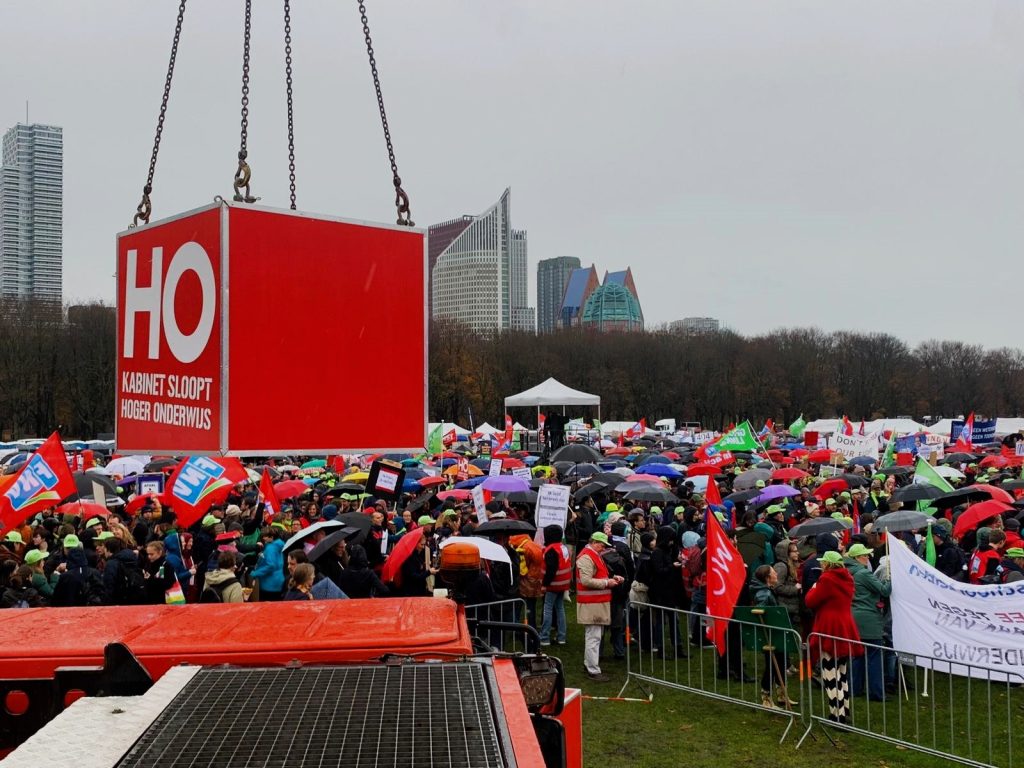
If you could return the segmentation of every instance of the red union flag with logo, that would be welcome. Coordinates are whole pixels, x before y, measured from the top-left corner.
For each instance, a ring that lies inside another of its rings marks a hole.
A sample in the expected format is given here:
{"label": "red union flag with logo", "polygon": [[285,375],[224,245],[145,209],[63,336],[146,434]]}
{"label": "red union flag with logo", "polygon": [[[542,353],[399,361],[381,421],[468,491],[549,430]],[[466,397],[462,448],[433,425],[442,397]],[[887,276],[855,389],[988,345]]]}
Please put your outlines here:
{"label": "red union flag with logo", "polygon": [[[367,453],[419,453],[426,444],[427,402],[426,233],[415,228],[343,220],[223,202],[127,231],[118,235],[116,441],[120,453],[211,455],[272,455]],[[403,376],[352,376],[350,355],[326,355],[317,360],[316,375],[288,377],[287,392],[282,389],[281,371],[291,371],[311,344],[326,338],[339,338],[365,361],[382,370],[400,358]],[[268,313],[287,307],[287,323],[271,322]],[[343,401],[334,387],[324,385],[332,381],[345,381]],[[388,414],[389,429],[379,430],[379,414]],[[281,409],[282,397],[302,407]],[[344,318],[338,314],[338,300],[344,300]]]}
{"label": "red union flag with logo", "polygon": [[35,513],[57,504],[65,498],[77,492],[77,488],[58,434],[55,432],[47,439],[18,472],[13,481],[0,496],[0,532],[5,532],[19,525]]}
{"label": "red union flag with logo", "polygon": [[706,568],[708,580],[706,588],[707,614],[718,618],[707,631],[707,635],[716,645],[719,655],[725,655],[726,635],[728,621],[731,617],[746,577],[746,567],[738,551],[725,534],[714,514],[708,514],[707,519],[707,531]]}
{"label": "red union flag with logo", "polygon": [[183,459],[169,479],[164,494],[164,501],[172,507],[181,526],[188,527],[201,518],[212,504],[224,501],[234,484],[246,481],[249,476],[236,458],[218,458],[203,456],[194,456]]}

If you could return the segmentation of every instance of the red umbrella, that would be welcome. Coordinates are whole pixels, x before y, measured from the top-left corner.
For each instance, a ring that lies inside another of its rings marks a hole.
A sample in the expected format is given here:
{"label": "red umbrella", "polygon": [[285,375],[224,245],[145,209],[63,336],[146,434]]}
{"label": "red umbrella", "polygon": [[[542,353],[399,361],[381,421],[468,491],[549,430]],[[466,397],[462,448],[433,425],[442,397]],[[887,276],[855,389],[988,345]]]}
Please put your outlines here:
{"label": "red umbrella", "polygon": [[381,579],[384,583],[393,582],[404,562],[413,554],[418,543],[423,539],[424,530],[421,526],[402,536],[383,565]]}
{"label": "red umbrella", "polygon": [[64,504],[56,508],[56,513],[60,515],[76,515],[85,519],[93,517],[99,517],[106,518],[109,514],[109,510],[104,506],[91,502],[74,501]]}
{"label": "red umbrella", "polygon": [[[706,464],[695,464],[688,467],[686,473],[687,477],[702,476],[715,476],[721,474],[721,468],[717,466]],[[632,482],[633,476],[630,476],[629,480]]]}
{"label": "red umbrella", "polygon": [[767,456],[774,461],[779,462],[782,458],[782,452],[777,449],[772,449],[767,451]]}
{"label": "red umbrella", "polygon": [[959,539],[967,532],[974,529],[982,521],[1005,512],[1014,510],[1012,506],[1001,501],[990,500],[969,506],[959,517],[956,521],[953,533],[955,538]]}
{"label": "red umbrella", "polygon": [[[627,477],[626,480],[630,482],[648,482],[657,483],[660,485],[664,483],[664,478],[659,476],[640,473],[636,473]],[[715,474],[718,474],[717,470]]]}
{"label": "red umbrella", "polygon": [[771,480],[780,480],[788,482],[808,477],[808,473],[796,468],[783,468],[772,471]]}
{"label": "red umbrella", "polygon": [[986,468],[991,467],[1002,468],[1007,466],[1009,462],[1005,457],[996,455],[986,457],[979,462],[979,467]]}
{"label": "red umbrella", "polygon": [[796,463],[798,459],[791,457],[785,456],[780,459],[776,462],[784,465],[788,465]]}
{"label": "red umbrella", "polygon": [[273,485],[278,499],[289,499],[300,495],[311,488],[300,480],[287,480]]}
{"label": "red umbrella", "polygon": [[431,476],[422,478],[417,481],[420,486],[425,488],[429,487],[445,485],[447,481],[444,477]]}
{"label": "red umbrella", "polygon": [[828,449],[819,449],[809,453],[807,456],[808,460],[813,463],[830,463],[832,459],[832,451]]}
{"label": "red umbrella", "polygon": [[522,468],[526,466],[523,461],[517,458],[508,458],[502,458],[502,469]]}
{"label": "red umbrella", "polygon": [[806,456],[811,452],[806,449],[801,448],[791,450],[789,455],[793,457],[800,458]]}
{"label": "red umbrella", "polygon": [[158,500],[162,501],[161,495],[154,493],[148,493],[137,496],[127,503],[124,511],[128,514],[134,514],[140,510],[148,502],[154,502]]}
{"label": "red umbrella", "polygon": [[1003,502],[1007,504],[1012,504],[1014,500],[1013,496],[1004,489],[988,484],[975,484],[967,487],[971,490],[987,492],[992,499]]}
{"label": "red umbrella", "polygon": [[814,493],[813,495],[823,500],[829,497],[834,492],[846,490],[849,488],[847,481],[841,478],[834,478],[824,482]]}
{"label": "red umbrella", "polygon": [[437,494],[437,498],[442,501],[444,501],[450,498],[462,501],[470,499],[472,495],[470,489],[452,489],[454,490],[443,491]]}
{"label": "red umbrella", "polygon": [[665,451],[660,454],[675,461],[678,460],[681,455],[673,451]]}
{"label": "red umbrella", "polygon": [[628,448],[624,447],[616,447],[606,451],[606,455],[611,456],[627,456],[631,454],[632,450]]}

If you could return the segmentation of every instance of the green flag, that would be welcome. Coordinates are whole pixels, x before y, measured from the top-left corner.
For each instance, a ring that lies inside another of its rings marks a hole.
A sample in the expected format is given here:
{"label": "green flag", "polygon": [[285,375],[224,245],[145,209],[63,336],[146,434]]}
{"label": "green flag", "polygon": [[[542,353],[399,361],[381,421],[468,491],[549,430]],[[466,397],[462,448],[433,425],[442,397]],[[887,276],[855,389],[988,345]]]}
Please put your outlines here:
{"label": "green flag", "polygon": [[761,444],[757,440],[755,431],[749,421],[746,421],[721,437],[716,446],[719,450],[740,451],[757,451],[762,448]]}
{"label": "green flag", "polygon": [[441,454],[444,449],[443,444],[442,431],[443,423],[439,423],[428,435],[427,452],[432,455]]}
{"label": "green flag", "polygon": [[803,434],[807,425],[801,413],[797,420],[792,423],[789,427],[790,434],[795,438],[799,439]]}
{"label": "green flag", "polygon": [[950,483],[938,474],[932,466],[919,457],[915,469],[915,482],[923,481],[947,493],[954,490]]}
{"label": "green flag", "polygon": [[927,524],[926,541],[926,561],[930,566],[935,567],[937,562],[937,554],[932,532],[933,520],[929,519]]}
{"label": "green flag", "polygon": [[895,441],[895,433],[894,431],[890,433],[890,437],[888,441],[882,458],[879,466],[880,470],[891,466],[895,463],[894,451]]}

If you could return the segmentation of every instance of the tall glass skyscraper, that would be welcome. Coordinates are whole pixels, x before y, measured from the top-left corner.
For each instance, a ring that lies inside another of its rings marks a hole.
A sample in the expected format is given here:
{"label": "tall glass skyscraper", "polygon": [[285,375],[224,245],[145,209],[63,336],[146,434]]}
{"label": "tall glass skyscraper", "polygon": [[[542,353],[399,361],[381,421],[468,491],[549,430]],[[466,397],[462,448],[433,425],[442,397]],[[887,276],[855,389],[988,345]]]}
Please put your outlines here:
{"label": "tall glass skyscraper", "polygon": [[473,330],[483,332],[510,330],[532,331],[535,327],[534,310],[528,304],[527,265],[527,236],[525,231],[512,229],[510,223],[510,190],[506,189],[498,202],[480,216],[465,216],[428,227],[428,249],[431,267],[430,301],[432,316],[463,322]]}
{"label": "tall glass skyscraper", "polygon": [[581,265],[580,258],[563,256],[540,260],[537,267],[537,328],[540,333],[550,332],[561,326],[559,319],[560,310],[570,276],[575,269],[579,269]]}
{"label": "tall glass skyscraper", "polygon": [[58,302],[62,301],[62,210],[63,150],[62,127],[35,124],[18,124],[4,134],[0,153],[0,297],[37,298]]}

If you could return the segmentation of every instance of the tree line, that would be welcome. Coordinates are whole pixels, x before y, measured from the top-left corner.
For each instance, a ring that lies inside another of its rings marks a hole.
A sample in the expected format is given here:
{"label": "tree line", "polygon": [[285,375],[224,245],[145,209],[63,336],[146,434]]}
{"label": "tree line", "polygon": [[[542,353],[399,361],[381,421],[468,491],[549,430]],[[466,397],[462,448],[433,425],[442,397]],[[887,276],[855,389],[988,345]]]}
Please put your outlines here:
{"label": "tree line", "polygon": [[[572,328],[542,335],[520,332],[478,334],[457,323],[438,321],[430,324],[430,418],[463,424],[503,423],[505,397],[533,386],[551,376],[571,387],[600,395],[604,420],[676,418],[715,428],[748,418],[758,422],[771,418],[786,425],[802,413],[807,419],[848,414],[853,420],[900,416],[952,417],[970,411],[991,416],[1015,416],[1024,412],[1024,353],[1017,349],[991,349],[956,341],[929,341],[912,347],[890,334],[846,332],[827,333],[814,328],[781,329],[749,338],[728,330],[692,335],[660,329],[638,333],[602,333]],[[45,436],[58,427],[66,437],[89,438],[113,431],[115,372],[116,318],[114,308],[100,303],[61,308],[43,303],[4,299],[0,309],[0,439]],[[535,422],[529,408],[510,413],[529,427]],[[595,418],[597,412],[575,408],[572,414]]]}

